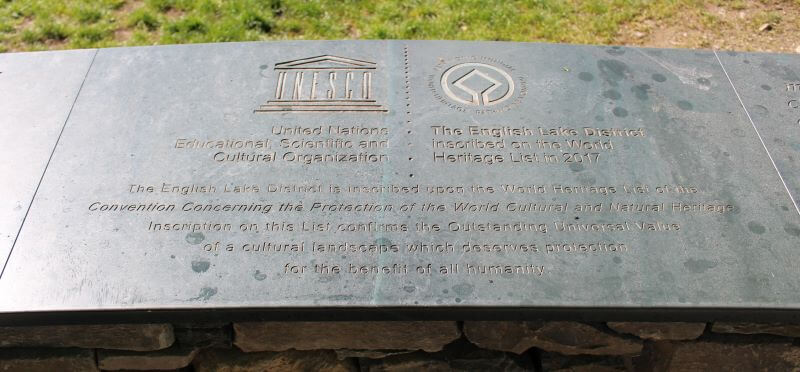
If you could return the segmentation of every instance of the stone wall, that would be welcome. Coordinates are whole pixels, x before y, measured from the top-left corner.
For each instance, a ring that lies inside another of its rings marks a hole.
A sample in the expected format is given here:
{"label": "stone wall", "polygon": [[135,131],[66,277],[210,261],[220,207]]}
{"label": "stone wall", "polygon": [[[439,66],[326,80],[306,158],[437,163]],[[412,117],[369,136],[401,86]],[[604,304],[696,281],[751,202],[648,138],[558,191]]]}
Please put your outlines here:
{"label": "stone wall", "polygon": [[110,370],[249,371],[476,371],[691,371],[701,370],[786,371],[800,369],[800,325],[740,323],[668,323],[634,322],[584,323],[565,321],[396,321],[349,321],[345,322],[252,322],[228,324],[145,324],[0,327],[0,371],[87,371]]}

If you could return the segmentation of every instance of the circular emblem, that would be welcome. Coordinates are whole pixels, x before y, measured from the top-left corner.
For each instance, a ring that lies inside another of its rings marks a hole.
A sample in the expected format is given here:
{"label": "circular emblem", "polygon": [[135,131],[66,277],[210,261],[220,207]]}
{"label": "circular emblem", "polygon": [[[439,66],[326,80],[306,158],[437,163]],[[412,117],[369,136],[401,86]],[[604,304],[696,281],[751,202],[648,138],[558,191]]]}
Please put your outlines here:
{"label": "circular emblem", "polygon": [[439,58],[438,63],[434,66],[432,74],[428,75],[428,86],[436,100],[454,110],[479,114],[499,113],[508,111],[519,105],[527,94],[527,84],[525,78],[521,75],[511,66],[495,58],[482,56],[466,56],[449,59]]}
{"label": "circular emblem", "polygon": [[444,93],[451,99],[461,104],[475,106],[491,106],[501,103],[513,96],[515,87],[513,79],[508,73],[497,67],[482,63],[462,63],[451,67],[442,74],[441,85]]}

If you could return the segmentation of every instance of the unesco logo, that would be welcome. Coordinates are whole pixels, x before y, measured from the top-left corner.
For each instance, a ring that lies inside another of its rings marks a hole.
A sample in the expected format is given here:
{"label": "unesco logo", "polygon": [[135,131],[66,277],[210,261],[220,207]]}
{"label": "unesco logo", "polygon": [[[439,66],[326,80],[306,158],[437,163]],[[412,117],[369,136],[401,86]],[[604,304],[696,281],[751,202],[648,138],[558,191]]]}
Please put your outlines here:
{"label": "unesco logo", "polygon": [[498,60],[488,57],[459,57],[449,61],[441,58],[435,68],[438,73],[430,74],[428,85],[437,100],[451,108],[459,111],[482,114],[508,111],[519,104],[523,97],[527,95],[527,84],[521,76],[514,76],[514,68]]}
{"label": "unesco logo", "polygon": [[386,108],[376,100],[373,91],[373,80],[379,67],[376,63],[364,60],[330,55],[317,56],[278,63],[273,67],[276,75],[274,96],[253,111],[260,113],[307,112],[388,112]]}

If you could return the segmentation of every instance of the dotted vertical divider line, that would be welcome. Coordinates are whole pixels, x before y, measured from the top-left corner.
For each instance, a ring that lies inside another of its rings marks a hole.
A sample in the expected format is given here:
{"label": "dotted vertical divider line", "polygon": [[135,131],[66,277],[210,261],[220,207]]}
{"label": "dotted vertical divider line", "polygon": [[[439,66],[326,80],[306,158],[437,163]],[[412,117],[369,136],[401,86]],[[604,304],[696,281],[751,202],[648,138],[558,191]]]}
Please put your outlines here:
{"label": "dotted vertical divider line", "polygon": [[[404,81],[405,115],[404,122],[406,128],[407,134],[412,135],[411,124],[412,124],[411,117],[411,98],[410,89],[411,91],[410,75],[409,52],[408,45],[404,45],[403,50],[403,59],[404,67],[403,65]],[[412,161],[413,157],[410,153],[407,160]],[[409,177],[413,179],[413,173],[409,173]],[[409,147],[411,146],[410,137],[409,139]]]}
{"label": "dotted vertical divider line", "polygon": [[409,57],[408,46],[406,45],[403,50],[404,56],[404,90],[405,94],[406,106],[405,112],[406,120],[405,119],[406,124],[411,124],[411,118],[410,120],[411,110],[410,82],[410,76]]}

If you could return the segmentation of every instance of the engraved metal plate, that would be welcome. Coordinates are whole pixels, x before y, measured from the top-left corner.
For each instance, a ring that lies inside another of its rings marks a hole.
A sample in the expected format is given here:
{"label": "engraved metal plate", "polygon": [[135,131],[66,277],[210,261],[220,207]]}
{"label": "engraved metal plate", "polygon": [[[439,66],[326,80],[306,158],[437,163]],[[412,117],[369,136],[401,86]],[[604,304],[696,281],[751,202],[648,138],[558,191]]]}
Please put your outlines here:
{"label": "engraved metal plate", "polygon": [[91,313],[114,318],[130,312],[157,316],[227,310],[257,316],[358,316],[463,318],[468,317],[547,316],[589,319],[750,319],[761,313],[791,319],[800,307],[799,275],[800,211],[797,207],[800,103],[798,56],[519,43],[420,41],[301,42],[214,44],[100,50],[93,62],[0,281],[0,310],[4,317]]}

